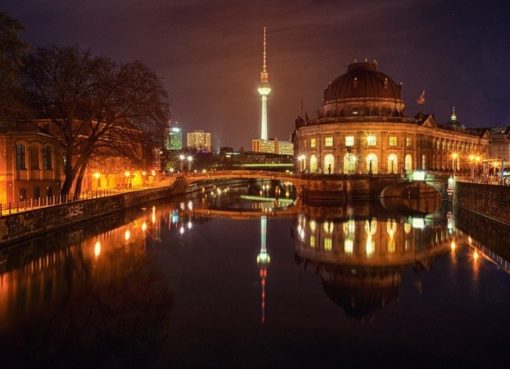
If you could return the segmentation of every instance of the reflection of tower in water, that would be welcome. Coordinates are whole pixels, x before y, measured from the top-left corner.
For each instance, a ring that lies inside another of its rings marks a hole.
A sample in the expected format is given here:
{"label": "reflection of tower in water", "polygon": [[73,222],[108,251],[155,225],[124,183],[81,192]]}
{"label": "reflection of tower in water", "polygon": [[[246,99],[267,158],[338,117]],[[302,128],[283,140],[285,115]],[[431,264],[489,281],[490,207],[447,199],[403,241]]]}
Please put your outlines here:
{"label": "reflection of tower in water", "polygon": [[259,266],[259,274],[261,285],[261,323],[265,323],[265,300],[266,294],[265,290],[267,274],[268,266],[270,262],[270,257],[267,251],[266,246],[267,224],[267,216],[262,216],[260,220],[260,242],[261,246],[259,254],[257,256],[257,263]]}

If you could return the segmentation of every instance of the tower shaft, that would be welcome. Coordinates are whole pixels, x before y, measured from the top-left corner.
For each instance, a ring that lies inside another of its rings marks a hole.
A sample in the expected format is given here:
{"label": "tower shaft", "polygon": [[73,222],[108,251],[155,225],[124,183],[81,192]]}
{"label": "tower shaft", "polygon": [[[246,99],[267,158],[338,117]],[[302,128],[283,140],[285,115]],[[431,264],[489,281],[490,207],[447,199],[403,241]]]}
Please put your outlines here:
{"label": "tower shaft", "polygon": [[267,70],[267,55],[266,44],[267,46],[266,37],[266,27],[264,27],[263,32],[263,45],[262,66],[262,70],[260,74],[260,83],[258,89],[258,91],[261,96],[261,130],[260,137],[263,141],[268,139],[268,130],[267,97],[270,94],[271,90],[269,83],[269,76]]}

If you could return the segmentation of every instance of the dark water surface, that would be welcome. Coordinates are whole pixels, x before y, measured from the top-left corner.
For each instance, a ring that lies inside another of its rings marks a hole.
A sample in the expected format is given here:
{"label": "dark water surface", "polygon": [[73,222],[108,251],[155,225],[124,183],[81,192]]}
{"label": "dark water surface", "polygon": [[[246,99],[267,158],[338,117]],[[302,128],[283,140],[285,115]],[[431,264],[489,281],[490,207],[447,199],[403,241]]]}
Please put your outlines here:
{"label": "dark water surface", "polygon": [[[2,368],[47,367],[76,368],[231,368],[430,367],[507,367],[510,337],[510,280],[505,259],[491,253],[490,244],[457,230],[454,223],[475,224],[452,216],[399,214],[379,204],[360,203],[337,208],[299,207],[279,211],[271,201],[253,204],[252,199],[239,199],[240,192],[233,191],[212,197],[149,206],[0,250],[0,362]],[[262,208],[282,217],[259,217],[254,208]],[[212,204],[224,211],[200,210]]]}

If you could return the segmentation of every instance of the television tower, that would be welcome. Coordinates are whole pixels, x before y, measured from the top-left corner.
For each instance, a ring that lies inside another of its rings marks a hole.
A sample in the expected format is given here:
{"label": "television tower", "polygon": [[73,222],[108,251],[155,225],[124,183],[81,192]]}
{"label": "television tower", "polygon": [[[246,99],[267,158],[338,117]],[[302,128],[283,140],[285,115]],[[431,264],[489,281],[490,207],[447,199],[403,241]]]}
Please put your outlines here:
{"label": "television tower", "polygon": [[267,98],[271,91],[269,83],[267,68],[266,63],[266,55],[267,57],[266,48],[266,26],[263,29],[263,58],[262,71],[260,74],[260,83],[258,89],[258,91],[261,96],[262,103],[261,106],[261,140],[268,140],[268,134],[267,111]]}

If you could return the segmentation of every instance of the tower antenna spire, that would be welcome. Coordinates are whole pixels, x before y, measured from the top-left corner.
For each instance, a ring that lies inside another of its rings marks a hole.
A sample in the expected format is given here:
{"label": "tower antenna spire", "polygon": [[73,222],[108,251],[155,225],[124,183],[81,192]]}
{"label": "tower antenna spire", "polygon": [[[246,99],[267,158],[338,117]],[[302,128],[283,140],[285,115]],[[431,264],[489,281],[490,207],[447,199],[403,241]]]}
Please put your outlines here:
{"label": "tower antenna spire", "polygon": [[260,82],[263,83],[268,83],[267,61],[267,45],[266,34],[267,30],[266,27],[263,27],[263,59],[262,70],[260,78]]}

